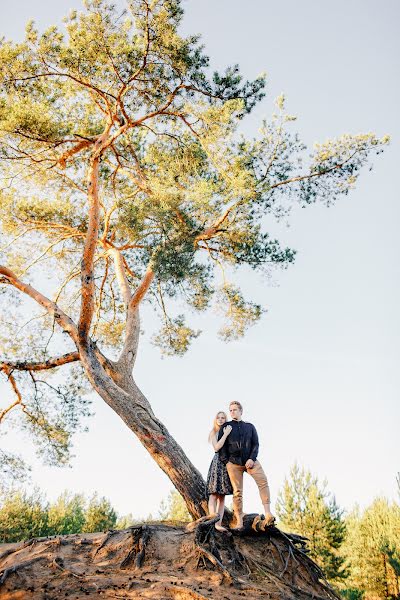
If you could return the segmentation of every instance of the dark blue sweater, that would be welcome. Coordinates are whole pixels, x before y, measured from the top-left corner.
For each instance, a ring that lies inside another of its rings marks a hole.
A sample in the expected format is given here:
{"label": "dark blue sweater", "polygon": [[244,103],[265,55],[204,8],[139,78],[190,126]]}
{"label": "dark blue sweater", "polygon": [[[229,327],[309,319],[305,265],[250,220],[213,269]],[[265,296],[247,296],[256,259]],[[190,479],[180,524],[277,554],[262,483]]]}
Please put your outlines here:
{"label": "dark blue sweater", "polygon": [[222,437],[224,428],[228,425],[232,426],[232,430],[226,439],[224,445],[219,451],[219,455],[222,462],[226,464],[228,462],[244,466],[248,459],[256,461],[259,447],[258,434],[253,424],[242,421],[236,421],[232,420],[221,426],[218,435],[218,441]]}

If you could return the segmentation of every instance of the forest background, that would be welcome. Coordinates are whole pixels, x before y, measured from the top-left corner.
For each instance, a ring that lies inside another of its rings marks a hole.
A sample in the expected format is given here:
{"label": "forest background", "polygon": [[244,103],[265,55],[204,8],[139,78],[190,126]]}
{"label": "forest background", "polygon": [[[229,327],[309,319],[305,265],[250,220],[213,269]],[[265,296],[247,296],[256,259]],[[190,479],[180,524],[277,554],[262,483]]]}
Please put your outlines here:
{"label": "forest background", "polygon": [[[398,47],[394,29],[399,10],[398,3],[387,1],[383,9],[373,2],[324,4],[285,2],[278,7],[257,1],[245,12],[241,2],[185,2],[184,30],[201,33],[215,68],[239,62],[246,77],[254,77],[261,71],[268,70],[267,98],[248,120],[246,133],[271,111],[273,98],[283,91],[288,99],[288,110],[300,115],[296,126],[306,143],[345,132],[371,131],[392,136],[392,144],[371,174],[364,173],[354,193],[329,210],[319,205],[294,211],[291,228],[277,226],[283,242],[299,250],[295,266],[274,275],[273,281],[260,283],[247,272],[242,286],[269,310],[263,320],[241,341],[226,345],[216,339],[214,315],[197,324],[203,332],[186,357],[159,360],[146,331],[140,344],[147,344],[136,365],[137,377],[158,412],[198,468],[205,474],[211,454],[206,439],[213,415],[235,397],[245,404],[245,418],[257,425],[262,444],[260,455],[276,494],[295,459],[323,478],[327,477],[340,505],[350,509],[358,501],[364,508],[379,494],[395,499],[398,449],[398,376],[396,368],[399,326],[398,231],[399,204],[393,176],[398,162],[398,83],[396,79]],[[108,497],[119,512],[139,515],[155,512],[171,486],[139,444],[104,404],[95,399],[93,409],[97,415],[88,422],[90,432],[76,436],[76,457],[70,470],[45,469],[32,455],[32,480],[54,500],[63,489],[90,494],[97,490]],[[28,3],[15,1],[1,27],[6,37],[21,38],[25,22],[34,15]],[[59,2],[55,7],[44,1],[35,6],[35,17],[40,28],[59,21],[69,8],[80,8],[80,2]],[[256,492],[250,487],[245,490],[248,512],[258,508]],[[12,450],[21,447],[19,439],[8,436],[3,445]],[[157,378],[147,366],[157,360]],[[147,483],[137,495],[138,481]],[[25,457],[32,453],[26,440]]]}

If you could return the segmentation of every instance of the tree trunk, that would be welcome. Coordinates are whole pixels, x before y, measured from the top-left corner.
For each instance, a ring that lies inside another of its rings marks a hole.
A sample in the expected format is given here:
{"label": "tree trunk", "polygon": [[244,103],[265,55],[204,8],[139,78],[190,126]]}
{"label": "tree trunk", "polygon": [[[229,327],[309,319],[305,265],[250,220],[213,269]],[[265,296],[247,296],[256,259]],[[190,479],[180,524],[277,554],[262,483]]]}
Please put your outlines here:
{"label": "tree trunk", "polygon": [[108,375],[97,357],[98,351],[90,341],[88,346],[79,348],[82,364],[88,378],[97,392],[103,399],[121,418],[135,434],[159,466],[166,474],[185,501],[188,509],[193,518],[197,519],[207,514],[207,503],[205,483],[201,475],[187,457],[182,449],[170,434],[164,425],[156,418],[148,401],[137,386],[130,373],[124,373],[119,371],[116,364],[108,362]]}

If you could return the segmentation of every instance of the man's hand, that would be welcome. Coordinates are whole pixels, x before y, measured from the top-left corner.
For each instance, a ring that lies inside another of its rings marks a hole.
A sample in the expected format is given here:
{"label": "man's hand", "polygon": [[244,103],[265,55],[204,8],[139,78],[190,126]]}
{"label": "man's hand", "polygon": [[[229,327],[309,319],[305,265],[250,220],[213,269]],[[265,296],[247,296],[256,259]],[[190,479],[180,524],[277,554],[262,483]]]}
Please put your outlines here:
{"label": "man's hand", "polygon": [[253,468],[254,464],[255,464],[253,460],[249,459],[248,459],[245,464],[246,469],[250,469]]}

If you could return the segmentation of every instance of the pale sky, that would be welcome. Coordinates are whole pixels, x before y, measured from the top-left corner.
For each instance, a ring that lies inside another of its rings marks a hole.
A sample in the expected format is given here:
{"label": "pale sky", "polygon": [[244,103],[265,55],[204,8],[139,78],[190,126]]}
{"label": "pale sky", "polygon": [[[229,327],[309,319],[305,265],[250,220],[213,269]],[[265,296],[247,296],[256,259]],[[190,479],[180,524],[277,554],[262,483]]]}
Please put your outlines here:
{"label": "pale sky", "polygon": [[[239,279],[247,295],[267,306],[267,315],[240,341],[225,345],[216,338],[218,322],[211,313],[194,322],[203,332],[185,357],[161,359],[159,351],[148,343],[153,319],[145,310],[144,330],[135,376],[155,411],[205,477],[213,453],[206,440],[215,413],[236,398],[245,405],[244,419],[255,423],[260,437],[260,460],[269,477],[273,500],[295,460],[327,482],[342,508],[369,504],[377,495],[396,496],[395,475],[400,470],[399,415],[399,236],[400,208],[397,175],[399,171],[399,44],[397,32],[400,10],[398,0],[338,0],[334,3],[315,0],[270,2],[263,0],[186,0],[184,31],[201,34],[215,69],[239,62],[245,77],[253,78],[265,70],[268,75],[267,97],[248,120],[243,130],[253,133],[261,119],[271,113],[273,99],[284,91],[289,111],[298,115],[297,129],[307,144],[345,133],[374,132],[378,135],[391,134],[392,142],[383,155],[374,158],[374,170],[364,171],[354,192],[329,209],[319,205],[293,211],[290,228],[272,226],[283,242],[298,250],[297,262],[284,273],[276,272],[273,285],[245,271]],[[119,512],[143,516],[157,512],[161,499],[166,497],[172,485],[126,426],[97,396],[93,405],[96,415],[89,422],[90,432],[76,436],[73,465],[69,470],[44,467],[34,459],[28,439],[2,438],[3,446],[20,450],[35,463],[32,479],[52,500],[65,489],[90,494],[95,491],[108,497]],[[80,8],[78,0],[32,1],[14,0],[2,16],[0,30],[8,38],[20,38],[26,21],[33,17],[41,28],[60,21],[70,8]],[[261,509],[254,482],[247,477],[244,508],[249,512]]]}

